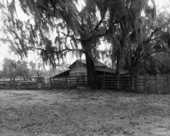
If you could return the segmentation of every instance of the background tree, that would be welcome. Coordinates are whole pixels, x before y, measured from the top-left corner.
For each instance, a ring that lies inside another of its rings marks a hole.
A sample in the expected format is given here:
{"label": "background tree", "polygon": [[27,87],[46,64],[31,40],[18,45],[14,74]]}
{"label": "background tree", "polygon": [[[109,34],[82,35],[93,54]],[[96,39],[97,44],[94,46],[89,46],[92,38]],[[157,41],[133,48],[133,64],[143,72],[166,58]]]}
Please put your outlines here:
{"label": "background tree", "polygon": [[5,77],[10,78],[11,81],[15,81],[16,75],[17,77],[17,71],[18,73],[17,69],[17,65],[15,61],[14,60],[6,59],[4,61],[3,68],[3,72]]}
{"label": "background tree", "polygon": [[[129,68],[126,68],[130,71],[140,71],[141,66],[146,64],[145,61],[153,60],[150,62],[152,63],[154,59],[155,60],[153,56],[160,52],[168,53],[169,52],[169,48],[167,43],[164,41],[167,41],[163,38],[167,37],[165,35],[169,33],[168,31],[169,19],[167,16],[159,15],[155,18],[154,22],[150,23],[151,22],[147,20],[143,23],[145,24],[142,28],[144,32],[144,34],[141,43],[137,44],[135,45],[137,46],[130,46],[130,48],[126,51],[128,51],[127,54],[129,54],[126,58],[126,66]],[[134,45],[134,42],[132,42],[132,45]]]}
{"label": "background tree", "polygon": [[30,70],[28,69],[28,65],[26,61],[18,61],[17,64],[17,76],[19,76],[23,78],[23,80],[29,79],[30,77]]}
{"label": "background tree", "polygon": [[23,79],[24,80],[28,79],[30,77],[29,70],[27,66],[27,62],[23,61],[19,61],[17,62],[11,59],[6,59],[8,58],[4,59],[3,70],[2,70],[4,77],[9,78],[11,81],[15,81],[16,77],[22,77]]}

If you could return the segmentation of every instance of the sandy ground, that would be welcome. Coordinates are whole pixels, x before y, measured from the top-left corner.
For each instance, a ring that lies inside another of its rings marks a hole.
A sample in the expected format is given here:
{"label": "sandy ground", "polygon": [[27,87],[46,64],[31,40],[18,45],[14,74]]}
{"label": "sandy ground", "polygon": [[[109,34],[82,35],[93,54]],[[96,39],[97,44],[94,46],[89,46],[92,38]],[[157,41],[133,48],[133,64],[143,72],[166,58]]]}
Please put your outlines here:
{"label": "sandy ground", "polygon": [[0,136],[170,136],[170,95],[153,95],[143,94],[125,93],[121,93],[109,91],[97,91],[93,92],[89,90],[64,90],[42,91],[24,91],[26,90],[18,91],[0,90]]}

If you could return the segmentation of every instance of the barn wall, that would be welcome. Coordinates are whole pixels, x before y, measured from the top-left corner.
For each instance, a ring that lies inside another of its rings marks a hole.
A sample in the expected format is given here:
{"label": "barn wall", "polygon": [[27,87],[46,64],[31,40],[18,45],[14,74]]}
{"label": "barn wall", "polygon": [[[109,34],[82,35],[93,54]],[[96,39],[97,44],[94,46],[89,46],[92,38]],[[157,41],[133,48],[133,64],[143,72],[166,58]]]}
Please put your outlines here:
{"label": "barn wall", "polygon": [[86,76],[87,74],[86,66],[80,62],[78,62],[74,63],[70,68],[70,72],[69,75],[72,76]]}

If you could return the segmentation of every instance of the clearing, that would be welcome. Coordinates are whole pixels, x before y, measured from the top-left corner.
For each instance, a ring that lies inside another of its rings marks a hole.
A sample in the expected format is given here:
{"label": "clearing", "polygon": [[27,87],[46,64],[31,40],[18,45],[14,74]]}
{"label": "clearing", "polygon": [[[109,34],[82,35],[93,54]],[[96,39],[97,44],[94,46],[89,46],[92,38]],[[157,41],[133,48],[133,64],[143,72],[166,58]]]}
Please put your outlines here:
{"label": "clearing", "polygon": [[161,95],[141,94],[106,91],[77,90],[64,90],[42,91],[10,90],[0,90],[0,136],[170,136],[170,95]]}

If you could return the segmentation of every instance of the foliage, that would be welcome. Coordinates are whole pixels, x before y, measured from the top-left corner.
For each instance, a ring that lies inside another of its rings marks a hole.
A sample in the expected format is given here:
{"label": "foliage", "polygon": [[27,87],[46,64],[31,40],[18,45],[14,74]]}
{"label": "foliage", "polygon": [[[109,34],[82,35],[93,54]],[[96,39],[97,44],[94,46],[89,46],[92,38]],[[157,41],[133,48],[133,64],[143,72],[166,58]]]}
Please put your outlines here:
{"label": "foliage", "polygon": [[23,78],[25,80],[29,78],[29,69],[27,67],[27,62],[23,61],[19,61],[17,62],[13,60],[9,59],[4,59],[3,69],[2,73],[3,71],[3,76],[9,78],[10,78],[11,81],[15,81],[16,77],[19,76]]}
{"label": "foliage", "polygon": [[24,77],[22,78],[25,80],[27,79],[30,78],[30,72],[28,68],[27,63],[26,61],[18,61],[17,64],[17,69],[15,69],[19,72],[17,72],[18,76]]}
{"label": "foliage", "polygon": [[158,53],[149,57],[148,58],[143,64],[144,70],[145,71],[140,71],[141,74],[147,73],[150,74],[169,74],[170,72],[170,67],[169,63],[170,59],[170,55],[169,53],[165,53],[161,52],[159,53]]}
{"label": "foliage", "polygon": [[8,79],[9,77],[11,81],[15,81],[15,79],[17,75],[17,66],[15,62],[15,61],[7,59],[4,60],[3,68],[4,76],[8,77]]}
{"label": "foliage", "polygon": [[[161,15],[159,15],[156,19],[154,23],[151,25],[150,30],[150,31],[145,34],[146,36],[144,37],[147,37],[143,40],[142,44],[139,44],[134,52],[130,53],[134,56],[132,57],[133,61],[133,67],[137,66],[136,67],[140,68],[136,65],[145,65],[145,61],[147,61],[147,62],[151,60],[153,61],[154,59],[154,63],[160,64],[156,62],[161,59],[161,55],[159,59],[158,58],[159,55],[162,51],[165,55],[168,53],[170,53],[169,50],[169,45],[168,41],[169,37],[169,23],[170,19],[165,17]],[[151,66],[151,69],[157,69],[157,66],[157,65],[153,65],[155,66]],[[159,73],[158,70],[155,70],[158,71],[154,73]],[[147,27],[148,26],[145,26],[145,30]],[[160,20],[164,20],[162,21],[160,23]],[[131,65],[130,67],[132,67]],[[132,54],[133,53],[135,54]]]}
{"label": "foliage", "polygon": [[[120,65],[120,67],[127,70],[133,74],[134,73],[139,72],[142,65],[145,65],[145,61],[150,58],[151,55],[161,52],[169,52],[168,45],[166,42],[168,42],[169,36],[168,38],[169,30],[168,26],[169,22],[169,19],[166,14],[165,16],[161,14],[159,15],[155,18],[153,18],[155,13],[154,8],[150,10],[153,10],[152,14],[145,14],[145,16],[141,16],[136,18],[137,20],[137,24],[142,24],[140,25],[135,25],[133,26],[137,26],[137,32],[129,25],[127,25],[126,31],[120,27],[119,31],[123,31],[122,33],[118,33],[116,38],[113,37],[113,45],[116,44],[120,46],[114,46],[107,52],[112,57],[112,61],[117,59],[114,59],[119,57]],[[118,37],[119,37],[124,33],[123,39],[117,38]],[[127,30],[127,34],[125,33]],[[118,55],[121,54],[121,56]]]}

